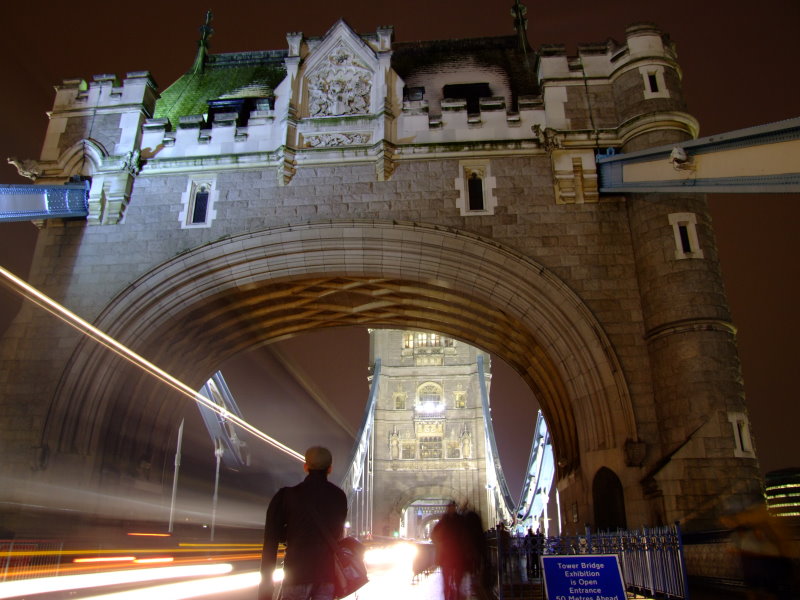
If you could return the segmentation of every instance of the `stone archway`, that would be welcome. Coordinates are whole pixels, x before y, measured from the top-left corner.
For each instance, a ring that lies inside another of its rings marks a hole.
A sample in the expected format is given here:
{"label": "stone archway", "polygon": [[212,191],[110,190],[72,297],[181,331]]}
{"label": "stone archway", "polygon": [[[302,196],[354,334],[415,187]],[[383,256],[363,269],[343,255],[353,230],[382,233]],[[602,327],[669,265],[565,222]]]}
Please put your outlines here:
{"label": "stone archway", "polygon": [[[111,301],[94,324],[188,384],[198,387],[225,359],[271,341],[315,329],[347,325],[434,330],[495,353],[515,369],[534,391],[550,424],[561,477],[577,471],[583,453],[612,449],[621,453],[626,440],[638,440],[632,408],[620,366],[600,325],[580,299],[560,280],[542,266],[492,242],[464,232],[437,227],[385,222],[336,222],[263,230],[230,237],[193,249],[152,269]],[[110,457],[138,456],[141,445],[153,444],[172,409],[163,385],[122,367],[121,361],[90,342],[83,342],[73,355],[54,396],[44,438],[54,449],[68,448],[94,458],[95,471],[106,467]]]}

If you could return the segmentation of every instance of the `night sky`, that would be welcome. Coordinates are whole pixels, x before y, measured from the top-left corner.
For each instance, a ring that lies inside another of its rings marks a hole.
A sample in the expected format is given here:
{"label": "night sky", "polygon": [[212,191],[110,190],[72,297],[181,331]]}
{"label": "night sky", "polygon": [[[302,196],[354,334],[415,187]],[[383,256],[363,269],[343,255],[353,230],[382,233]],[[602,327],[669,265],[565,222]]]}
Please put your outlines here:
{"label": "night sky", "polygon": [[[101,2],[45,3],[14,3],[0,10],[4,25],[0,48],[4,80],[0,103],[0,183],[26,183],[6,161],[6,157],[38,158],[54,96],[53,86],[68,78],[90,78],[96,74],[149,70],[163,90],[193,64],[199,27],[208,8],[214,13],[211,53],[286,48],[285,33],[301,31],[307,36],[321,36],[341,17],[360,34],[374,32],[378,26],[393,25],[396,41],[479,37],[512,34],[511,0],[407,0],[401,3],[307,0],[301,3],[236,1],[199,3],[169,0],[149,5]],[[626,25],[643,21],[654,22],[676,42],[689,111],[699,119],[701,137],[798,116],[798,58],[797,30],[800,25],[800,4],[795,0],[765,0],[749,3],[708,0],[694,3],[614,0],[558,2],[528,1],[528,39],[533,47],[562,42],[572,54],[578,42],[624,41]],[[796,432],[800,414],[795,388],[800,320],[796,313],[800,244],[795,228],[800,219],[799,194],[709,196],[724,277],[735,324],[739,329],[739,345],[753,431],[762,471],[800,465],[800,443]],[[0,265],[26,276],[36,230],[29,223],[0,225]],[[519,405],[508,401],[500,426],[501,453],[510,457],[507,471],[524,469],[533,422],[517,426]],[[355,348],[352,382],[344,377],[329,392],[344,407],[365,390],[365,348]],[[13,314],[8,292],[0,292],[0,331]],[[494,385],[505,393],[506,376],[497,375]],[[500,399],[493,394],[493,403],[501,413]]]}

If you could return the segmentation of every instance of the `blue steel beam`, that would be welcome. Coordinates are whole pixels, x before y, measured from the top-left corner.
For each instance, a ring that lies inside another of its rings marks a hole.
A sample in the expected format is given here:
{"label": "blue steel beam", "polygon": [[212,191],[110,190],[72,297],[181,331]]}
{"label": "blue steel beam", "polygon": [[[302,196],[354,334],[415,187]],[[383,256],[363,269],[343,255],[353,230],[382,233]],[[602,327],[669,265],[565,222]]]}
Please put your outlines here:
{"label": "blue steel beam", "polygon": [[778,122],[630,153],[616,154],[611,150],[596,157],[600,192],[609,194],[629,193],[674,193],[678,192],[717,193],[785,193],[800,192],[800,117]]}
{"label": "blue steel beam", "polygon": [[87,218],[88,212],[89,181],[55,186],[15,184],[0,184],[0,222],[26,221],[57,218]]}

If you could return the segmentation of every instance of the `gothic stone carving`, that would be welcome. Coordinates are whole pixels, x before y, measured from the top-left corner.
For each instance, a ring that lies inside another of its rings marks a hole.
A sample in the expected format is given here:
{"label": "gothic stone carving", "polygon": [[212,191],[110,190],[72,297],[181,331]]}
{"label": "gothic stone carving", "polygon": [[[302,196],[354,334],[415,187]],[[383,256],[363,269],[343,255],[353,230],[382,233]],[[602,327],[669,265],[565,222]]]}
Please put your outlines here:
{"label": "gothic stone carving", "polygon": [[352,51],[343,44],[339,44],[327,58],[323,65],[308,77],[309,113],[311,117],[367,114],[370,102],[372,72],[354,56]]}
{"label": "gothic stone carving", "polygon": [[363,144],[369,143],[370,138],[370,134],[358,133],[331,133],[327,134],[313,134],[305,136],[306,147],[329,147]]}

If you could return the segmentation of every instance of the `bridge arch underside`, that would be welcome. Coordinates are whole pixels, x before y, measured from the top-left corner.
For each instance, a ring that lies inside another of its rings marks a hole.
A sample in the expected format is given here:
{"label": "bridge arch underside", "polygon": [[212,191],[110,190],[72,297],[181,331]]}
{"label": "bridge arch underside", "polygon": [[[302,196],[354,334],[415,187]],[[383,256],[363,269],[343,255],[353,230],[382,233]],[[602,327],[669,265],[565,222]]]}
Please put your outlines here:
{"label": "bridge arch underside", "polygon": [[[94,324],[196,390],[226,359],[272,341],[326,327],[359,326],[434,330],[499,355],[521,375],[535,393],[550,426],[562,476],[578,468],[582,451],[620,449],[628,439],[637,439],[631,405],[616,357],[598,322],[580,300],[562,281],[534,262],[468,233],[418,225],[374,222],[346,222],[264,230],[226,238],[186,252],[150,270],[110,302]],[[138,460],[164,439],[166,423],[174,424],[182,400],[162,382],[133,368],[100,345],[85,339],[77,348],[63,374],[52,403],[44,440],[52,450],[92,456],[96,472],[126,460]]]}

